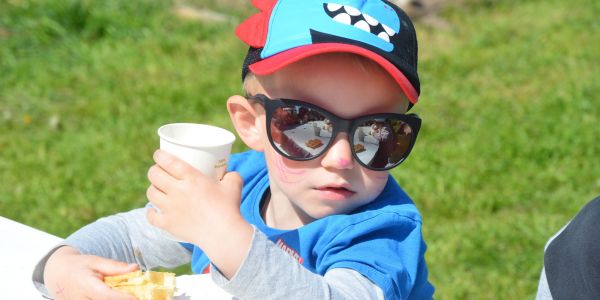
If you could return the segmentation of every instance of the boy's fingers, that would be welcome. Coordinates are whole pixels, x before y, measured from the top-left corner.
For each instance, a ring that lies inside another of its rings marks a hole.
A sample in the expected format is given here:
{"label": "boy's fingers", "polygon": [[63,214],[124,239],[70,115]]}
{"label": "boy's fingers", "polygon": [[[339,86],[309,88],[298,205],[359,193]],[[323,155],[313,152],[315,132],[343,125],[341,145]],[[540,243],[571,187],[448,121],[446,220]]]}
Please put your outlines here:
{"label": "boy's fingers", "polygon": [[195,170],[194,168],[185,162],[174,156],[170,154],[165,151],[159,149],[155,152],[153,157],[158,166],[169,174],[177,179],[183,179],[189,174],[193,173]]}
{"label": "boy's fingers", "polygon": [[168,201],[166,194],[164,193],[153,185],[150,185],[147,190],[146,193],[147,198],[150,203],[154,206],[160,209],[164,207],[165,202]]}
{"label": "boy's fingers", "polygon": [[178,182],[178,179],[174,178],[168,173],[158,165],[154,165],[149,168],[147,175],[149,181],[158,189],[164,192],[165,194],[169,192],[170,188]]}
{"label": "boy's fingers", "polygon": [[89,264],[92,269],[97,272],[105,276],[117,275],[134,271],[139,269],[138,264],[129,264],[122,262],[104,258],[103,257],[93,256]]}
{"label": "boy's fingers", "polygon": [[112,289],[102,281],[98,281],[93,283],[90,287],[90,294],[92,295],[90,299],[99,300],[111,299],[112,300],[136,300],[136,297],[132,295]]}
{"label": "boy's fingers", "polygon": [[139,268],[137,264],[129,264],[97,256],[90,256],[90,259],[88,263],[89,267],[99,276],[94,276],[89,280],[86,288],[88,291],[88,295],[91,295],[90,299],[99,299],[136,300],[134,296],[121,292],[112,289],[104,283],[103,278],[105,276],[118,275],[138,270]]}
{"label": "boy's fingers", "polygon": [[136,300],[138,299],[134,296],[126,293],[111,289],[108,286],[108,291],[106,292],[104,297],[100,297],[97,299],[102,300],[110,299],[113,300]]}

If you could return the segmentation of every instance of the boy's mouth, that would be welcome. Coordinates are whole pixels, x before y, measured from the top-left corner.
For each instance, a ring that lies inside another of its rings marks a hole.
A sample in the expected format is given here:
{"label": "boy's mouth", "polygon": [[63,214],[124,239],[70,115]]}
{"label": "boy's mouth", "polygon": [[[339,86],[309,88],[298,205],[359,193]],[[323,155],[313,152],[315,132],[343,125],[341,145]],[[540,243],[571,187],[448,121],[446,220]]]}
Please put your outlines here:
{"label": "boy's mouth", "polygon": [[349,185],[326,185],[320,186],[315,188],[315,190],[319,191],[321,195],[325,198],[333,200],[343,200],[353,196],[356,192],[349,189]]}

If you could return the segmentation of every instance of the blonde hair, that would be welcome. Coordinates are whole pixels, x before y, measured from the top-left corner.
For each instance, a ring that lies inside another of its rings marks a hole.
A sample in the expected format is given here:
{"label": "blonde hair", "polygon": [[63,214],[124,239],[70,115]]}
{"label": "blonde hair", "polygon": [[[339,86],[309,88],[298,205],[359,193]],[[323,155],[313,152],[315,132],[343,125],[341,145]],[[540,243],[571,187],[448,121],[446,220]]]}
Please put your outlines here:
{"label": "blonde hair", "polygon": [[250,95],[251,93],[249,92],[250,84],[254,82],[256,82],[256,75],[253,73],[249,71],[245,77],[244,78],[242,83],[242,87],[243,95],[246,97]]}
{"label": "blonde hair", "polygon": [[380,65],[371,59],[358,55],[350,53],[342,53],[343,55],[347,55],[352,61],[355,66],[360,70],[366,73],[370,73],[376,70],[381,69]]}

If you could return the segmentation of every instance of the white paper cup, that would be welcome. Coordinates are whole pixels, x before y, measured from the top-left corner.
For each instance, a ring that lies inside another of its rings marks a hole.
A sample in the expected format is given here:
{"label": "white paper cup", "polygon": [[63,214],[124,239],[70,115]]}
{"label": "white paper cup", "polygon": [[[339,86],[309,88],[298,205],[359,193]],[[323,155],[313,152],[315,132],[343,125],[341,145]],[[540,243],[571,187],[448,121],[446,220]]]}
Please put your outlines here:
{"label": "white paper cup", "polygon": [[[209,125],[188,123],[173,123],[161,126],[157,131],[160,138],[160,149],[172,154],[188,163],[204,174],[218,180],[222,179],[227,167],[232,145],[235,140],[234,134],[227,130],[217,127]],[[173,240],[185,242],[165,231],[167,237]],[[150,207],[160,213],[159,209],[150,204]]]}
{"label": "white paper cup", "polygon": [[157,132],[160,138],[160,149],[161,149],[185,161],[204,174],[218,180],[222,178],[226,170],[232,145],[235,140],[235,135],[229,131],[225,129],[209,125],[188,123],[172,123],[160,127]]}

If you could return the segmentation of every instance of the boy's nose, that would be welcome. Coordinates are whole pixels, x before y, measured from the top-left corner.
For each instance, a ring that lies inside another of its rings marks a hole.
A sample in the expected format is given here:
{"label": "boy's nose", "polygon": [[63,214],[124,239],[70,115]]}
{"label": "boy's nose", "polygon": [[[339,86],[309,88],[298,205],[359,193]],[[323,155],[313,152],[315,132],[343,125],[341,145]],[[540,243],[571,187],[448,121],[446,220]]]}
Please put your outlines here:
{"label": "boy's nose", "polygon": [[351,147],[348,137],[349,136],[345,133],[338,134],[330,148],[324,153],[321,161],[321,165],[325,168],[346,169],[353,169],[355,162],[352,156]]}

